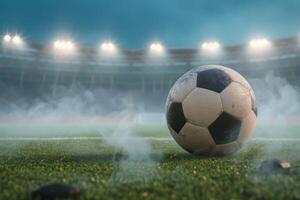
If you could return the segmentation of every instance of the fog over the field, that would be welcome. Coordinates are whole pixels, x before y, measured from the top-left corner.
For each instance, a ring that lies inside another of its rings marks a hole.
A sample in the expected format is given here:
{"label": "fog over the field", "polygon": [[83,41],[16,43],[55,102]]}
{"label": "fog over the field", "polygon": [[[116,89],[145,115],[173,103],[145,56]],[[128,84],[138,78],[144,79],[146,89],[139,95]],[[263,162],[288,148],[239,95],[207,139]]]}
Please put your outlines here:
{"label": "fog over the field", "polygon": [[299,120],[300,106],[300,91],[298,87],[294,85],[289,84],[287,80],[271,72],[262,79],[251,79],[249,80],[255,92],[256,97],[257,101],[258,112],[258,116],[257,120],[258,128],[254,137],[268,136],[273,138],[280,137],[284,137],[289,135],[289,129],[294,122],[294,124]]}
{"label": "fog over the field", "polygon": [[116,91],[113,93],[101,88],[92,91],[81,88],[71,88],[63,86],[58,86],[55,90],[55,94],[52,93],[40,96],[33,97],[23,96],[12,88],[7,88],[6,84],[2,88],[5,94],[0,97],[1,107],[0,113],[2,116],[27,117],[29,118],[34,117],[46,118],[48,120],[56,120],[63,117],[74,116],[94,116],[114,114],[121,110],[125,110],[127,105],[126,101],[127,97],[122,91]]}
{"label": "fog over the field", "polygon": [[[154,160],[161,158],[158,151],[154,159],[150,155],[154,150],[151,145],[151,142],[138,137],[138,131],[134,131],[131,125],[127,125],[139,112],[139,104],[142,99],[136,100],[131,98],[126,92],[118,91],[111,91],[99,88],[95,90],[88,90],[81,87],[73,88],[62,86],[57,87],[55,91],[55,95],[51,94],[38,97],[26,97],[10,86],[3,83],[0,85],[3,92],[0,99],[0,112],[1,120],[5,120],[10,119],[9,123],[1,123],[1,136],[8,136],[14,135],[21,137],[31,136],[40,137],[45,137],[84,136],[83,133],[89,136],[100,136],[104,137],[105,144],[120,149],[127,155],[122,161],[119,169],[126,171],[127,167],[133,168],[122,164],[131,161],[145,159],[150,161],[150,166],[154,165]],[[263,78],[257,79],[249,79],[256,95],[258,111],[258,125],[254,137],[265,137],[274,138],[286,137],[289,133],[289,129],[290,125],[300,113],[300,94],[298,88],[288,83],[288,81],[273,73],[268,73]],[[108,129],[102,126],[98,126],[99,121],[103,124],[109,123],[114,124]],[[99,120],[101,115],[105,115],[108,121],[104,118]],[[157,126],[163,127],[163,124],[157,124]]]}
{"label": "fog over the field", "polygon": [[[25,95],[5,83],[1,83],[0,88],[2,92],[0,96],[0,114],[1,120],[5,120],[9,119],[12,124],[16,119],[19,124],[24,119],[26,124],[34,123],[35,120],[40,123],[62,122],[60,125],[74,121],[74,125],[82,125],[82,127],[87,127],[91,124],[96,124],[100,122],[104,123],[124,123],[124,116],[126,116],[126,122],[130,121],[142,111],[144,107],[160,107],[163,115],[164,105],[156,105],[156,102],[143,101],[142,97],[137,100],[125,92],[116,90],[110,91],[110,90],[98,88],[99,89],[89,90],[82,87],[71,88],[64,86],[58,86],[55,90],[55,94],[51,94],[40,96],[31,96]],[[286,124],[291,123],[300,112],[300,96],[299,89],[295,86],[288,83],[288,81],[275,74],[270,72],[262,78],[256,79],[250,78],[249,80],[255,92],[258,110],[258,125],[269,124]],[[49,134],[51,137],[51,132],[44,130],[39,134]],[[104,116],[109,120],[102,119],[98,116]],[[258,136],[264,133],[259,133]]]}
{"label": "fog over the field", "polygon": [[[150,174],[156,174],[156,163],[161,157],[160,151],[152,148],[151,141],[141,138],[130,123],[133,119],[139,106],[132,107],[132,99],[125,93],[121,91],[111,91],[100,88],[92,91],[79,87],[70,89],[69,87],[60,86],[55,90],[55,94],[51,94],[38,97],[30,97],[30,101],[15,89],[2,83],[2,88],[6,95],[1,95],[0,102],[0,116],[3,121],[0,125],[1,132],[1,136],[10,137],[39,137],[43,138],[84,136],[91,137],[102,137],[102,142],[107,146],[113,147],[112,161],[118,161],[118,168],[112,176],[112,182],[116,181],[120,179],[132,181],[144,181],[153,176],[147,176]],[[137,180],[132,178],[137,176]],[[142,163],[137,165],[137,162]]]}
{"label": "fog over the field", "polygon": [[256,96],[258,103],[259,111],[259,115],[261,119],[266,117],[271,118],[277,122],[277,120],[283,121],[282,120],[286,121],[288,117],[295,116],[299,115],[300,107],[299,101],[300,99],[299,90],[297,87],[290,84],[284,79],[278,76],[276,76],[272,73],[268,73],[263,79],[251,79],[252,85],[255,91]]}
{"label": "fog over the field", "polygon": [[[102,137],[105,144],[111,146],[115,149],[113,160],[116,160],[116,156],[119,150],[121,150],[123,154],[119,162],[118,168],[111,178],[113,183],[122,180],[127,180],[127,183],[151,181],[150,179],[154,178],[157,173],[157,163],[161,158],[161,152],[157,149],[153,148],[150,141],[137,136],[133,134],[132,128],[128,125],[116,125],[116,128],[112,131],[99,131]],[[120,122],[124,121],[126,122],[129,115],[126,111],[119,115],[123,115]]]}
{"label": "fog over the field", "polygon": [[[287,145],[291,143],[294,138],[297,138],[298,132],[298,126],[295,130],[295,125],[299,124],[300,102],[300,89],[295,85],[290,84],[287,80],[279,76],[271,72],[261,79],[251,79],[249,80],[255,92],[257,102],[258,110],[257,127],[252,138],[267,140],[263,143],[263,147],[257,156],[257,160],[252,163],[254,169],[260,165],[261,160],[277,158],[282,160],[282,158],[276,156],[279,152],[287,149]],[[290,161],[300,159],[300,157],[291,156],[284,158]],[[289,143],[283,141],[285,139],[289,140]]]}
{"label": "fog over the field", "polygon": [[[112,161],[117,161],[118,167],[112,175],[111,180],[112,184],[118,183],[121,179],[130,182],[137,182],[152,181],[148,178],[155,178],[158,173],[158,164],[163,154],[158,149],[153,147],[151,141],[140,137],[129,123],[138,111],[137,102],[124,92],[120,91],[109,91],[105,89],[89,90],[79,87],[71,89],[64,86],[60,86],[56,88],[55,95],[51,94],[40,97],[30,97],[30,101],[17,90],[2,83],[1,87],[3,92],[0,99],[0,114],[1,118],[11,118],[10,123],[1,123],[1,135],[9,137],[13,134],[19,137],[25,137],[29,135],[36,137],[57,137],[74,136],[89,136],[92,131],[94,136],[101,136],[104,144],[114,149],[111,155]],[[298,88],[290,84],[284,79],[272,73],[270,73],[259,79],[249,79],[256,95],[258,110],[258,125],[253,138],[265,137],[272,138],[286,137],[285,133],[288,133],[290,124],[293,116],[299,116],[300,110],[300,94]],[[263,154],[267,156],[275,152],[280,150],[282,146],[278,144],[271,143],[268,147],[264,148]],[[108,128],[97,125],[99,115],[104,115],[109,119],[108,123],[114,122],[112,127]],[[132,105],[134,101],[135,106]]]}

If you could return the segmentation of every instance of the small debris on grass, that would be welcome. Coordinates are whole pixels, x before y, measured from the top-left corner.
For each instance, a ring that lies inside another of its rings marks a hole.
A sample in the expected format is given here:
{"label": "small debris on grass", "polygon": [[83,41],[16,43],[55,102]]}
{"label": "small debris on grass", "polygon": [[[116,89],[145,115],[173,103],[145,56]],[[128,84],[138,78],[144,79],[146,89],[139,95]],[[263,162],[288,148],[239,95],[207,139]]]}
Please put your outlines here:
{"label": "small debris on grass", "polygon": [[261,174],[267,174],[265,175],[274,174],[288,174],[290,172],[290,168],[291,166],[289,162],[284,161],[277,159],[272,159],[268,160],[265,160],[263,161],[258,169],[258,172]]}
{"label": "small debris on grass", "polygon": [[145,197],[146,197],[150,194],[147,192],[143,192],[142,196]]}
{"label": "small debris on grass", "polygon": [[75,199],[80,197],[81,192],[77,187],[70,185],[58,183],[52,183],[54,184],[45,185],[38,188],[32,192],[32,199],[49,200],[61,198]]}

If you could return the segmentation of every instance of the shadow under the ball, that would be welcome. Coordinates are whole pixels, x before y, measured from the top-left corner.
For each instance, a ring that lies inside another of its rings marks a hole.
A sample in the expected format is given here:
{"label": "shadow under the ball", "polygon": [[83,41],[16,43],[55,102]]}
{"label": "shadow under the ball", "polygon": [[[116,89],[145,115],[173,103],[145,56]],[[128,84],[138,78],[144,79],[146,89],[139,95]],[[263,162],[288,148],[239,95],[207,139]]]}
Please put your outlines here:
{"label": "shadow under the ball", "polygon": [[164,161],[181,160],[190,160],[201,159],[203,160],[215,158],[220,159],[230,160],[235,159],[241,160],[246,157],[249,160],[258,160],[262,158],[263,154],[260,150],[264,147],[261,145],[247,145],[242,149],[235,153],[227,155],[221,154],[195,154],[186,152],[172,153],[164,153],[163,159]]}

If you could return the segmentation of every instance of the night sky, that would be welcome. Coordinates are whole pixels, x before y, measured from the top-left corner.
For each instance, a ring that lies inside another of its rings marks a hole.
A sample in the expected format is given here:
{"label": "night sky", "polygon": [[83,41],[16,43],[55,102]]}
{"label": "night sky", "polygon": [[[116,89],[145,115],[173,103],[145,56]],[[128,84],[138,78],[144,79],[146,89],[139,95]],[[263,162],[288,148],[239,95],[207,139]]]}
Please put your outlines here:
{"label": "night sky", "polygon": [[69,37],[78,43],[84,45],[95,45],[104,40],[109,39],[115,41],[121,48],[143,48],[155,39],[170,47],[194,47],[199,45],[203,40],[216,39],[225,44],[235,44],[245,42],[253,37],[262,36],[273,38],[280,38],[294,36],[300,33],[300,0],[235,0],[222,0],[218,1],[212,0],[101,0],[0,0],[0,30],[2,35],[8,32],[19,33],[27,40],[45,43],[49,43],[57,37]]}

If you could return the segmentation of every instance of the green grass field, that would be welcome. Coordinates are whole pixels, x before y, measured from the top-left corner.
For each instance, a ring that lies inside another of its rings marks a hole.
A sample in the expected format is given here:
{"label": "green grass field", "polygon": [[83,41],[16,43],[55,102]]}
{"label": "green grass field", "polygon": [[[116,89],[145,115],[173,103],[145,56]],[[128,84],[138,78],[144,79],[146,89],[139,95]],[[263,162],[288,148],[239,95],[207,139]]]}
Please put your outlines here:
{"label": "green grass field", "polygon": [[[261,141],[253,140],[239,152],[231,156],[223,157],[197,157],[184,152],[173,140],[157,141],[148,140],[149,151],[136,154],[129,153],[100,139],[77,140],[34,141],[26,140],[0,140],[0,199],[29,199],[32,190],[42,185],[55,182],[73,184],[79,187],[83,191],[81,199],[300,199],[300,154],[300,141]],[[278,174],[266,175],[258,174],[257,169],[262,161],[271,158],[277,158],[291,162],[292,168],[291,173],[287,175]],[[168,133],[165,128],[135,127],[133,131],[135,135],[162,137],[168,137]],[[45,131],[53,131],[54,137],[61,134],[57,129],[69,136],[94,136],[98,134],[88,129],[79,131],[75,126],[73,135],[72,130],[67,134],[59,128],[44,127]],[[9,125],[1,125],[0,130],[0,139],[13,135],[20,136],[25,125],[18,127],[9,128]],[[278,137],[285,129],[275,128],[258,127],[256,135],[266,130],[268,136]],[[285,137],[296,138],[299,126],[290,126]],[[25,136],[36,136],[33,132]],[[137,145],[137,143],[131,144],[128,139],[128,145]],[[37,128],[44,130],[42,126]]]}

